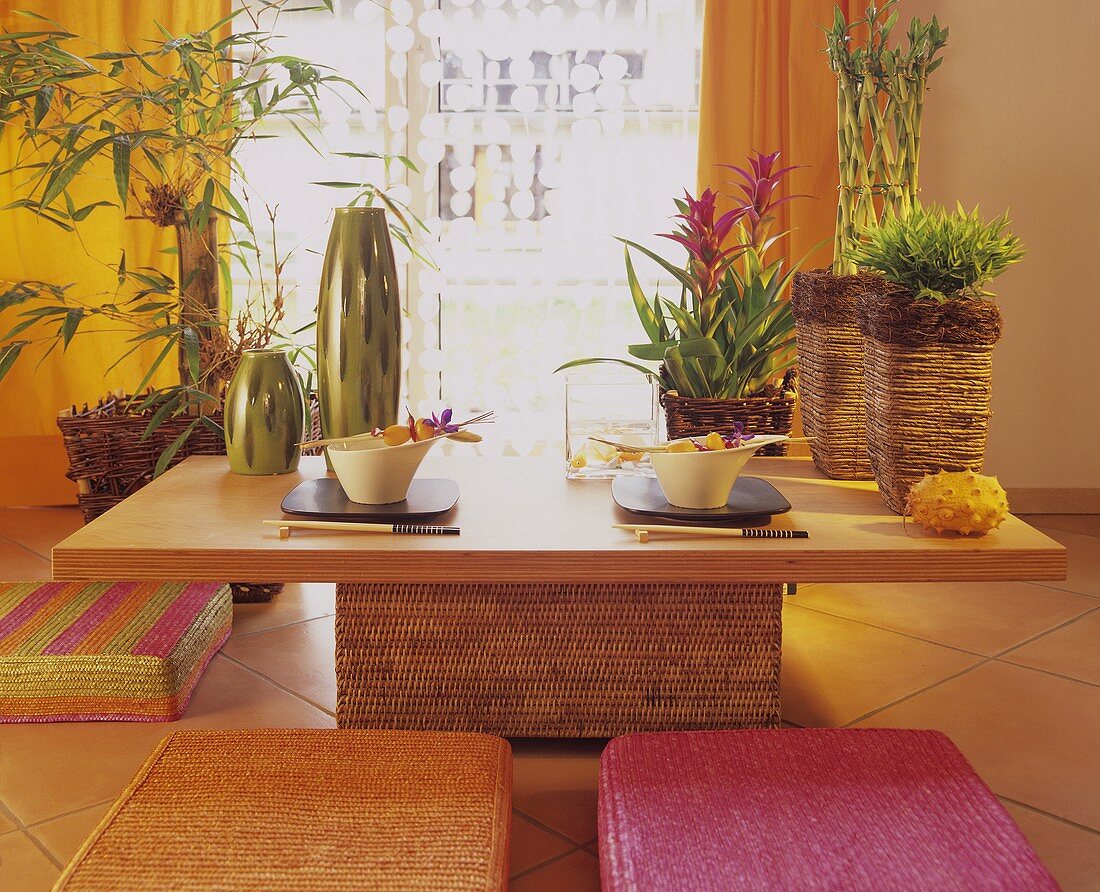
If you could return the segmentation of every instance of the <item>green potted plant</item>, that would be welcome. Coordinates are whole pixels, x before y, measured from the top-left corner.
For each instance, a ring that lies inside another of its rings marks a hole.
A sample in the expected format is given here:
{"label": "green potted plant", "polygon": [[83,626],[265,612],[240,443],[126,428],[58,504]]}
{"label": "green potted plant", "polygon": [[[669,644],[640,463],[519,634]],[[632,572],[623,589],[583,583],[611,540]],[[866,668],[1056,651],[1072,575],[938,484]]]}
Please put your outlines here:
{"label": "green potted plant", "polygon": [[[794,409],[793,373],[794,322],[786,295],[795,267],[785,271],[783,258],[772,259],[773,248],[785,233],[772,233],[775,208],[800,196],[779,197],[779,187],[790,168],[777,168],[779,153],[753,154],[745,168],[726,165],[738,175],[737,185],[745,197],[738,206],[719,214],[717,193],[708,188],[697,199],[689,194],[677,204],[678,231],[661,235],[682,245],[689,254],[683,267],[636,243],[624,239],[628,287],[648,342],[627,347],[634,359],[659,363],[658,369],[630,360],[602,357],[578,359],[563,365],[559,370],[592,363],[618,362],[659,380],[669,437],[676,438],[733,430],[737,422],[753,433],[790,433]],[[678,301],[656,294],[650,299],[643,291],[633,265],[631,249],[653,260],[682,287]],[[766,447],[765,454],[784,454],[785,444]]]}
{"label": "green potted plant", "polygon": [[912,19],[903,46],[890,44],[897,19],[896,0],[880,4],[870,3],[863,19],[849,23],[839,8],[825,33],[828,62],[837,79],[839,180],[833,268],[799,272],[792,285],[792,306],[797,322],[800,406],[815,463],[827,476],[839,479],[869,479],[871,475],[864,428],[862,346],[856,315],[858,295],[878,288],[875,276],[859,272],[849,257],[861,230],[887,217],[903,217],[913,205],[918,191],[921,124],[928,77],[942,62],[940,55],[949,35],[934,16],[929,24]]}
{"label": "green potted plant", "polygon": [[[254,199],[235,150],[247,141],[272,138],[265,128],[276,120],[284,121],[315,150],[321,91],[361,91],[331,68],[278,52],[278,17],[291,12],[332,9],[332,0],[300,5],[294,0],[271,0],[256,7],[244,7],[194,33],[177,35],[163,31],[135,48],[110,48],[82,57],[79,36],[29,13],[34,26],[0,39],[0,128],[14,131],[16,162],[4,175],[15,179],[20,196],[7,211],[33,213],[67,231],[79,232],[89,218],[107,213],[123,216],[135,226],[157,226],[174,232],[177,275],[129,264],[124,254],[105,260],[117,275],[118,286],[110,294],[83,293],[79,285],[26,281],[0,283],[0,316],[11,320],[0,334],[0,380],[20,358],[66,349],[75,337],[94,337],[101,328],[130,331],[126,354],[152,343],[156,353],[142,376],[90,408],[65,410],[59,420],[84,517],[93,518],[189,453],[226,451],[220,410],[225,388],[245,351],[286,346],[293,360],[309,367],[309,349],[293,344],[284,324],[285,286],[281,275],[289,256],[279,254],[275,210]],[[365,200],[378,200],[390,208],[393,236],[408,244],[414,217],[385,194],[384,187],[340,182]],[[230,292],[232,262],[241,265],[251,280],[253,301],[234,310]],[[165,363],[176,364],[180,382],[147,389]],[[112,181],[114,194],[86,204],[84,195]],[[411,164],[405,157],[336,152],[364,159]]]}
{"label": "green potted plant", "polygon": [[959,207],[953,213],[915,203],[907,215],[869,226],[849,255],[852,262],[883,277],[884,287],[859,297],[859,322],[863,336],[868,446],[874,475],[886,505],[894,512],[904,513],[912,484],[928,473],[982,469],[990,409],[993,346],[1001,337],[1002,317],[985,285],[1024,255],[1018,238],[1008,232],[1007,214],[987,223]]}

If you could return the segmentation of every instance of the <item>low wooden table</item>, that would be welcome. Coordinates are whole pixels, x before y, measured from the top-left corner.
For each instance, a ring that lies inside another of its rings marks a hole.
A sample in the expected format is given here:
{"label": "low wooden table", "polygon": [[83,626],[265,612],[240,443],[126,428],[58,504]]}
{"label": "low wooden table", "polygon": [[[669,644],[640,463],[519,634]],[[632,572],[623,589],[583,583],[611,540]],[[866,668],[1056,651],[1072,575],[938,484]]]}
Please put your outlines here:
{"label": "low wooden table", "polygon": [[463,497],[444,522],[463,527],[457,538],[299,532],[284,541],[260,520],[280,518],[280,500],[299,482],[325,473],[321,459],[304,459],[297,474],[258,478],[232,475],[223,457],[192,457],[55,547],[52,566],[57,579],[234,579],[337,582],[337,715],[340,726],[485,731],[510,736],[609,736],[633,731],[778,725],[781,588],[785,582],[892,582],[970,580],[1052,580],[1066,578],[1065,549],[1014,517],[985,538],[938,538],[888,512],[870,483],[829,481],[808,460],[760,458],[746,472],[770,480],[795,507],[772,526],[810,530],[810,539],[772,540],[655,536],[645,544],[610,524],[636,521],[613,504],[606,482],[566,480],[559,460],[433,456],[421,474],[457,479]]}

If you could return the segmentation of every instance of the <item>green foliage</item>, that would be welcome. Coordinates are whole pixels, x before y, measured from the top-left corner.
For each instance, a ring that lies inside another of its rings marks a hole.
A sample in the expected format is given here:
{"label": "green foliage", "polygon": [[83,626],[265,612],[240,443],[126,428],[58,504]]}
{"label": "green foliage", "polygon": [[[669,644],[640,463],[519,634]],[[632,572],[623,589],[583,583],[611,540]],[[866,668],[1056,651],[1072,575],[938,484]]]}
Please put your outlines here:
{"label": "green foliage", "polygon": [[986,224],[979,218],[977,208],[968,214],[960,204],[953,214],[936,205],[926,209],[917,203],[906,217],[891,217],[864,230],[862,240],[849,254],[851,261],[861,267],[881,274],[889,281],[906,287],[919,298],[930,298],[942,302],[952,299],[991,296],[983,287],[1012,264],[1022,260],[1024,251],[1018,238],[1007,231],[1008,221],[1007,213]]}
{"label": "green foliage", "polygon": [[897,0],[888,0],[880,5],[870,2],[863,19],[848,23],[839,7],[835,8],[833,24],[825,29],[828,63],[838,78],[838,111],[839,185],[837,222],[834,249],[834,273],[855,272],[847,258],[862,229],[891,215],[905,216],[917,197],[922,116],[928,76],[942,64],[940,53],[948,41],[949,29],[941,28],[935,16],[927,23],[912,18],[903,44],[891,45],[891,37],[898,21]]}
{"label": "green foliage", "polygon": [[[145,369],[130,407],[153,413],[153,426],[174,415],[200,413],[220,403],[221,391],[242,349],[285,345],[308,368],[311,353],[281,328],[285,296],[281,273],[290,255],[280,255],[275,229],[275,209],[256,201],[235,152],[246,141],[271,138],[265,127],[282,120],[317,153],[322,91],[363,97],[361,89],[330,67],[276,51],[280,16],[310,10],[332,10],[332,0],[268,0],[241,9],[191,34],[172,34],[151,20],[149,40],[80,56],[81,37],[30,11],[20,14],[34,23],[25,30],[0,33],[0,132],[14,132],[15,156],[11,167],[0,174],[12,178],[17,198],[2,210],[25,210],[70,232],[78,232],[83,221],[108,209],[119,216],[175,229],[180,242],[207,233],[205,262],[215,270],[214,281],[203,286],[199,268],[183,269],[178,279],[153,268],[128,266],[124,255],[108,263],[119,283],[111,293],[83,293],[77,283],[0,282],[0,347],[0,381],[21,357],[66,349],[75,337],[105,329],[131,331],[126,348],[113,366],[144,345],[156,345],[156,357]],[[415,233],[425,228],[410,210],[387,194],[388,183],[357,184],[357,189],[390,209],[394,236],[415,251]],[[229,312],[230,259],[239,263],[252,279],[258,299],[235,314]],[[182,383],[147,394],[143,391],[171,355],[177,353]],[[114,199],[80,204],[83,180],[113,183]],[[201,287],[217,292],[219,279],[227,300],[219,311],[196,306],[190,292]],[[377,154],[388,175],[391,162],[412,169],[408,157]],[[219,241],[215,221],[229,220],[230,237]],[[259,245],[272,242],[273,264],[266,264]]]}

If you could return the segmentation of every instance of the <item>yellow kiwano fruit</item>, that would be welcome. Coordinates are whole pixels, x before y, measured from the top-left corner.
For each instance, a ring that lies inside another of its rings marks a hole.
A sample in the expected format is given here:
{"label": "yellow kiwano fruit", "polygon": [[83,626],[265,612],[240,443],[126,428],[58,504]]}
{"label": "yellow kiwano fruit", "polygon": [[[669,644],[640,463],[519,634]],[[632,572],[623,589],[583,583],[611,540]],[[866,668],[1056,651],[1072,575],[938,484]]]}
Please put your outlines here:
{"label": "yellow kiwano fruit", "polygon": [[933,475],[927,475],[911,487],[907,508],[910,516],[927,530],[935,530],[938,534],[948,530],[965,534],[983,534],[999,526],[1008,515],[1007,495],[995,477],[980,475],[972,471],[952,472],[941,471]]}
{"label": "yellow kiwano fruit", "polygon": [[393,446],[401,445],[410,439],[411,435],[408,425],[394,424],[386,427],[383,432],[382,436],[386,445]]}
{"label": "yellow kiwano fruit", "polygon": [[720,433],[712,432],[707,435],[704,444],[707,449],[712,451],[723,450],[725,449],[725,442]]}
{"label": "yellow kiwano fruit", "polygon": [[697,451],[695,445],[689,440],[681,440],[670,443],[667,448],[667,452],[672,453],[684,453]]}

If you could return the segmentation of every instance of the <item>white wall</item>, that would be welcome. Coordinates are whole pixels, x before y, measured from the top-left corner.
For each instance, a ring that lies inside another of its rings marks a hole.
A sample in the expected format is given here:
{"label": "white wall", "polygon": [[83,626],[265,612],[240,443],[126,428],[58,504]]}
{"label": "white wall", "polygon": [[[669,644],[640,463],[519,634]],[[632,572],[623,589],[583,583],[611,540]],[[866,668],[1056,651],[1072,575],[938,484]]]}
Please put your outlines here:
{"label": "white wall", "polygon": [[1010,488],[1100,488],[1100,0],[902,0],[901,18],[937,16],[951,31],[943,65],[933,74],[925,112],[921,169],[923,199],[980,206],[989,217],[1009,208],[1015,231],[1030,251],[1026,259],[993,283],[1006,321],[1004,338],[994,352],[994,413],[986,468]]}

